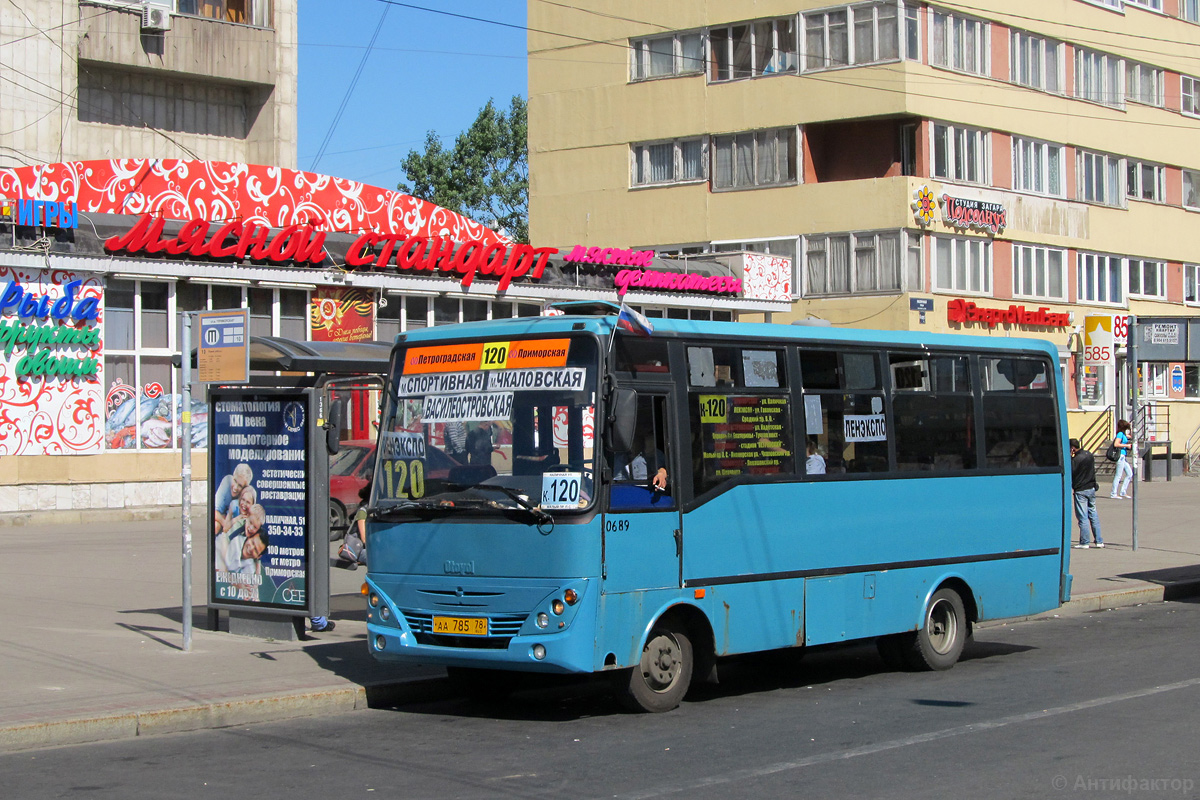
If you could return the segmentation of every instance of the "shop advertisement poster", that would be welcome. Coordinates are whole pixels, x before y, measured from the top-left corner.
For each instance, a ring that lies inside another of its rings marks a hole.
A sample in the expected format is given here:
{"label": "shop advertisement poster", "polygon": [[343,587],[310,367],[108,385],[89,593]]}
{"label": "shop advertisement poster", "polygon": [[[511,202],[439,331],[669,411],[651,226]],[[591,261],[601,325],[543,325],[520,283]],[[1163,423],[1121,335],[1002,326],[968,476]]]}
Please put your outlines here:
{"label": "shop advertisement poster", "polygon": [[310,587],[306,536],[308,529],[308,398],[307,394],[216,395],[211,405],[210,486],[214,487],[211,507],[210,596],[214,603],[292,609],[306,609]]}
{"label": "shop advertisement poster", "polygon": [[33,270],[0,266],[0,456],[100,453],[104,436],[103,313],[103,289],[97,276],[61,270]]}
{"label": "shop advertisement poster", "polygon": [[[356,342],[374,340],[375,304],[370,291],[363,289],[331,288],[319,288],[313,291],[310,305],[311,339],[317,341]],[[402,302],[397,298],[391,302]]]}

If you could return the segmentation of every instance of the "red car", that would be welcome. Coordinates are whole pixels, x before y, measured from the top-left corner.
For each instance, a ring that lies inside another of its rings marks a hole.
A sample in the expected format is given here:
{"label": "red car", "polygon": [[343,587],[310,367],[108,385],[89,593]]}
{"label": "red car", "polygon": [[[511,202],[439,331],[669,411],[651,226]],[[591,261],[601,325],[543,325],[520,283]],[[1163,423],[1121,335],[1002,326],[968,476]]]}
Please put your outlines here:
{"label": "red car", "polygon": [[[363,439],[342,441],[338,454],[331,456],[329,464],[329,533],[331,542],[343,537],[350,521],[362,503],[359,494],[361,489],[370,482],[375,464],[376,441]],[[452,467],[458,466],[458,462],[436,447],[430,446],[425,453],[426,478],[445,479]]]}

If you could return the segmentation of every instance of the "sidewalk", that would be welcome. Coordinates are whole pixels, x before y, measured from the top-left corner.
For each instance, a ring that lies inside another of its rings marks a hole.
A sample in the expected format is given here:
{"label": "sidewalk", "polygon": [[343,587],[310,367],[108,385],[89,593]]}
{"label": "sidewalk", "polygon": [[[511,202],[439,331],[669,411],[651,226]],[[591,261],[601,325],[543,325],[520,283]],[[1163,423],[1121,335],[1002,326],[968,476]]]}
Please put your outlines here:
{"label": "sidewalk", "polygon": [[[337,630],[298,642],[271,641],[205,631],[205,561],[203,525],[193,527],[193,639],[191,652],[183,652],[180,607],[182,593],[180,524],[177,518],[142,521],[97,521],[86,524],[0,526],[0,602],[5,611],[0,648],[0,752],[340,712],[420,698],[432,698],[450,691],[441,668],[382,667],[368,654],[361,587],[364,571],[331,570],[332,616]],[[1139,550],[1132,551],[1131,501],[1099,499],[1104,550],[1071,550],[1073,601],[1056,613],[1079,613],[1200,593],[1200,533],[1196,521],[1200,479],[1180,478],[1139,485]]]}

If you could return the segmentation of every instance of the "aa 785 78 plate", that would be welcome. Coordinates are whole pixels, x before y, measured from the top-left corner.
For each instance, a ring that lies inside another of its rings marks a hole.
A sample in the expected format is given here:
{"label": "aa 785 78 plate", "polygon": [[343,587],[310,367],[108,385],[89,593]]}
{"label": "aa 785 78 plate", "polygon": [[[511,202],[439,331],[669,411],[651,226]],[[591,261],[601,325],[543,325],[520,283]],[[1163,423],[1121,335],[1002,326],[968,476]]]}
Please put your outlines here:
{"label": "aa 785 78 plate", "polygon": [[434,616],[432,620],[434,634],[486,636],[488,632],[488,618],[473,618]]}

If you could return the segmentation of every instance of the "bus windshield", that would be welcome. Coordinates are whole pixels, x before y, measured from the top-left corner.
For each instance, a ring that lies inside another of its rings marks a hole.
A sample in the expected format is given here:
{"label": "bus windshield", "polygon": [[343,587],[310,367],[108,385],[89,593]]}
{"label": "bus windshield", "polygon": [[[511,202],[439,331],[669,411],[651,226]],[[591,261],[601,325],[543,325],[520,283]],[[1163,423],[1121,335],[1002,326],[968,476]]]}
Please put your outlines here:
{"label": "bus windshield", "polygon": [[559,516],[587,509],[594,502],[596,469],[593,430],[599,362],[595,338],[580,336],[466,343],[414,343],[398,348],[393,360],[381,424],[372,509],[377,516],[448,514],[458,512],[492,514],[540,524]]}

